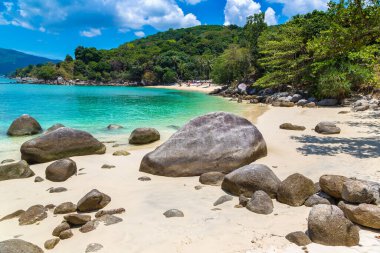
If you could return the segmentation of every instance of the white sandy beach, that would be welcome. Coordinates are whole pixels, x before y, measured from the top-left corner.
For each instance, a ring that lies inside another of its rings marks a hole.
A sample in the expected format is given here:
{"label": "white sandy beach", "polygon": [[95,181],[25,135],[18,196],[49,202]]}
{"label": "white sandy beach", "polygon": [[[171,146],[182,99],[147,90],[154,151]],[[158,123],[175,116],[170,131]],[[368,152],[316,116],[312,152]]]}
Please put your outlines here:
{"label": "white sandy beach", "polygon": [[215,90],[216,89],[221,87],[221,86],[213,84],[209,85],[208,84],[198,85],[193,85],[187,86],[186,84],[178,85],[180,84],[175,84],[173,85],[166,85],[148,86],[151,88],[170,89],[174,90],[189,91],[196,91],[205,93],[209,93]]}
{"label": "white sandy beach", "polygon": [[[244,208],[235,208],[238,198],[218,206],[219,210],[212,210],[214,201],[225,194],[220,187],[206,186],[199,190],[193,188],[199,184],[198,177],[188,178],[168,178],[139,173],[139,164],[144,155],[159,144],[156,144],[132,150],[128,147],[121,147],[116,149],[126,149],[132,153],[126,157],[113,157],[112,152],[117,148],[111,148],[112,144],[107,144],[107,154],[97,156],[73,157],[79,168],[85,168],[79,174],[61,183],[54,183],[46,180],[40,183],[34,183],[34,177],[26,179],[2,181],[0,187],[0,217],[21,209],[25,209],[36,204],[58,204],[68,201],[75,203],[85,194],[95,188],[111,196],[112,202],[104,209],[125,208],[126,212],[118,216],[122,218],[123,222],[110,226],[100,226],[94,231],[84,234],[74,229],[74,237],[61,241],[51,252],[63,253],[72,252],[84,252],[87,245],[91,243],[101,243],[104,247],[100,252],[124,253],[122,252],[155,253],[162,252],[169,253],[218,252],[223,253],[252,252],[305,252],[300,247],[290,244],[284,236],[292,231],[307,231],[307,219],[310,207],[291,207],[274,201],[274,212],[267,216],[253,213]],[[380,181],[380,161],[379,112],[337,114],[350,108],[307,109],[303,108],[270,108],[256,120],[256,125],[263,134],[268,146],[268,156],[255,162],[269,165],[281,180],[297,171],[317,182],[322,174],[334,174]],[[0,241],[16,237],[36,244],[42,248],[45,241],[52,238],[51,231],[63,220],[63,215],[55,215],[50,211],[46,219],[37,224],[19,227],[17,219],[0,222]],[[380,240],[375,238],[378,234],[362,228],[360,245],[352,248],[338,247],[329,247],[313,244],[307,246],[308,252],[339,252],[343,253],[370,252],[379,252]],[[312,129],[318,123],[325,120],[337,121],[342,130],[341,134],[327,137],[316,134]],[[286,122],[307,126],[304,132],[280,130],[279,125]],[[163,212],[176,207],[184,212],[185,217],[168,219],[163,216]],[[43,177],[48,163],[30,166],[36,175]],[[68,192],[56,193],[48,193],[47,188],[60,186],[68,188]],[[149,176],[153,181],[143,182],[136,180],[141,176]],[[112,169],[101,169],[102,164],[111,164],[117,167]],[[256,115],[250,116],[251,120],[255,119]],[[124,143],[128,140],[117,140]]]}

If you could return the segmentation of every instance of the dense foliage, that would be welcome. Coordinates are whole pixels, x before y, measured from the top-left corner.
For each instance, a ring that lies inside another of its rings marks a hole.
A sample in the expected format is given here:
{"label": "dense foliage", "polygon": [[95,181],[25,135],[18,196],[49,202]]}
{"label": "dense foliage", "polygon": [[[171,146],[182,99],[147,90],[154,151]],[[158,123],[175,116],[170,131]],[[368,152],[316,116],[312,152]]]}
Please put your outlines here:
{"label": "dense foliage", "polygon": [[214,82],[233,85],[243,82],[259,87],[289,87],[307,90],[319,97],[329,97],[342,98],[354,91],[368,91],[380,84],[380,0],[341,0],[337,2],[331,2],[326,12],[317,11],[304,15],[297,15],[283,25],[266,26],[264,14],[257,14],[248,18],[246,25],[242,28],[235,26],[200,26],[186,29],[172,30],[127,43],[115,49],[107,50],[79,47],[75,51],[75,60],[68,56],[62,63],[27,67],[16,72],[16,76],[32,76],[47,80],[61,76],[67,79],[73,79],[122,82],[126,81],[141,82],[145,84],[166,83],[196,79],[213,79]]}

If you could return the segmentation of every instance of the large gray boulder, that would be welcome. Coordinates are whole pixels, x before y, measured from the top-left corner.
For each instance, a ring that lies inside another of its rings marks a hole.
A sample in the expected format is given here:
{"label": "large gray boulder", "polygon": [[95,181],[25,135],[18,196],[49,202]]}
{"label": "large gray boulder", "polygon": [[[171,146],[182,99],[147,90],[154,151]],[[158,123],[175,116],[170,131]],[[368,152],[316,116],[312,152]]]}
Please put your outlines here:
{"label": "large gray boulder", "polygon": [[10,136],[21,136],[32,135],[37,134],[42,132],[42,129],[39,123],[32,117],[26,114],[25,114],[13,121],[8,130],[7,133]]}
{"label": "large gray boulder", "polygon": [[332,205],[326,205],[323,204],[319,205],[315,205],[310,212],[308,219],[308,234],[311,240],[315,243],[330,246],[355,246],[359,244],[359,228],[356,226],[349,220],[345,217],[343,211],[336,206]]}
{"label": "large gray boulder", "polygon": [[160,134],[157,129],[151,128],[136,128],[131,134],[129,138],[129,144],[138,145],[142,145],[151,143],[159,140],[160,138]]}
{"label": "large gray boulder", "polygon": [[8,163],[0,164],[0,181],[12,179],[26,178],[34,176],[35,174],[30,168],[27,162],[23,160],[22,161],[16,162],[12,162]]}
{"label": "large gray boulder", "polygon": [[47,179],[54,182],[61,182],[65,181],[69,178],[77,173],[77,168],[76,164],[73,160],[66,158],[54,162],[47,167],[45,172],[46,178]]}
{"label": "large gray boulder", "polygon": [[20,239],[11,239],[4,241],[0,242],[0,252],[3,253],[43,253],[44,251],[39,247],[33,244]]}
{"label": "large gray boulder", "polygon": [[258,164],[250,164],[234,171],[225,176],[222,185],[222,189],[233,194],[238,196],[242,194],[247,197],[251,197],[254,192],[261,190],[265,192],[272,198],[276,198],[277,191],[281,181],[273,172],[270,168],[264,165]]}
{"label": "large gray boulder", "polygon": [[62,127],[54,131],[26,142],[21,147],[22,158],[31,164],[36,163],[42,163],[74,156],[79,156],[97,154],[104,154],[106,150],[105,145],[100,142],[87,132],[64,127]]}
{"label": "large gray boulder", "polygon": [[198,176],[206,172],[217,171],[224,173],[228,173],[242,166],[249,164],[258,159],[267,155],[267,148],[263,137],[259,130],[248,120],[232,114],[220,112],[205,115],[192,120],[177,132],[167,141],[152,152],[145,155],[140,166],[140,171],[157,175],[176,177],[193,176]]}
{"label": "large gray boulder", "polygon": [[281,182],[278,188],[277,195],[277,200],[282,203],[292,206],[299,206],[303,205],[308,198],[315,193],[314,182],[310,179],[298,173],[296,173],[291,175]]}
{"label": "large gray boulder", "polygon": [[324,99],[320,101],[316,104],[319,106],[336,106],[338,104],[338,100],[336,99]]}
{"label": "large gray boulder", "polygon": [[369,204],[352,205],[352,204],[345,203],[341,201],[338,206],[344,213],[347,218],[351,221],[357,224],[367,227],[375,229],[380,229],[380,206]]}
{"label": "large gray boulder", "polygon": [[338,175],[322,175],[319,180],[319,184],[322,190],[322,191],[335,198],[339,199],[343,198],[342,197],[343,184],[349,179],[346,177]]}

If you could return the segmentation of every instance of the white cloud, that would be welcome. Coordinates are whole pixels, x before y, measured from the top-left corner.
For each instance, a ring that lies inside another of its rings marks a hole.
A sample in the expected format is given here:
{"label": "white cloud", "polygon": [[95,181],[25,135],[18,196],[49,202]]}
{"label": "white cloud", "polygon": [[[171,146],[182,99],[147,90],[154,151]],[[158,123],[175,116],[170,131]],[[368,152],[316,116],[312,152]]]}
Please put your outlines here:
{"label": "white cloud", "polygon": [[[165,30],[169,28],[180,28],[194,26],[201,24],[195,15],[191,13],[185,14],[175,0],[94,0],[90,1],[86,0],[48,0],[20,0],[14,1],[14,5],[8,7],[5,15],[5,11],[0,12],[0,24],[11,24],[15,20],[29,24],[33,27],[44,27],[48,30],[58,30],[68,27],[82,29],[90,24],[96,27],[114,27],[122,31],[129,29],[140,29],[146,26],[151,26],[159,30]],[[196,4],[201,0],[185,0],[190,4]]]}
{"label": "white cloud", "polygon": [[224,25],[228,25],[235,24],[241,26],[245,25],[246,23],[246,19],[247,17],[261,12],[260,10],[261,6],[260,3],[256,2],[252,0],[227,0],[227,2],[224,11],[225,16],[225,20]]}
{"label": "white cloud", "polygon": [[135,34],[135,36],[140,37],[140,38],[145,36],[145,33],[142,31],[137,31],[133,34]]}
{"label": "white cloud", "polygon": [[265,12],[265,22],[269,25],[277,25],[278,23],[276,15],[276,13],[270,6]]}
{"label": "white cloud", "polygon": [[206,1],[204,0],[181,0],[185,2],[186,2],[186,3],[191,5],[195,5],[203,1]]}
{"label": "white cloud", "polygon": [[119,20],[123,27],[138,29],[146,25],[150,25],[158,30],[165,30],[169,28],[182,28],[200,25],[200,21],[198,21],[196,16],[191,13],[185,15],[182,9],[178,6],[174,0],[138,0],[136,1],[128,0],[118,1],[116,5],[116,9]]}
{"label": "white cloud", "polygon": [[84,37],[92,38],[93,37],[100,36],[102,33],[100,29],[92,28],[91,28],[88,30],[80,31],[80,35]]}
{"label": "white cloud", "polygon": [[305,14],[314,10],[327,10],[329,1],[331,0],[268,0],[268,2],[277,3],[283,4],[282,14],[288,17],[295,16],[293,15],[300,14]]}
{"label": "white cloud", "polygon": [[12,10],[14,4],[11,2],[4,2],[3,4],[5,7],[7,12],[13,11]]}

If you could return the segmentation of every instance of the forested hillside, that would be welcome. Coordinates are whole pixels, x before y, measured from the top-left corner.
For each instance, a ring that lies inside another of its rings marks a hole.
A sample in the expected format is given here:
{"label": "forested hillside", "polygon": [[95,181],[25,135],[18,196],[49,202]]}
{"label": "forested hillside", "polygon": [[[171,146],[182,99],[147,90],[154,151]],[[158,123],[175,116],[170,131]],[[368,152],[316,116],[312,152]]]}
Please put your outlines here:
{"label": "forested hillside", "polygon": [[60,61],[56,60],[53,60],[42,57],[35,56],[23,53],[18,51],[0,48],[0,75],[6,75],[11,73],[15,71],[16,69],[25,67],[31,64],[41,64],[49,62],[56,63]]}
{"label": "forested hillside", "polygon": [[16,76],[31,76],[43,79],[55,79],[58,75],[68,79],[123,82],[128,81],[141,82],[145,84],[168,83],[197,79],[212,79],[217,83],[235,85],[241,82],[260,88],[286,86],[304,89],[321,98],[326,97],[341,98],[347,96],[353,91],[369,91],[380,84],[380,0],[342,0],[337,3],[331,2],[326,12],[317,11],[304,15],[298,15],[282,25],[268,27],[264,21],[264,14],[257,14],[247,19],[247,24],[242,28],[235,26],[200,26],[186,29],[172,30],[127,43],[113,50],[97,50],[93,48],[78,47],[75,52],[75,61],[69,55],[65,61],[56,65],[50,64],[38,67],[32,66],[17,71]]}

